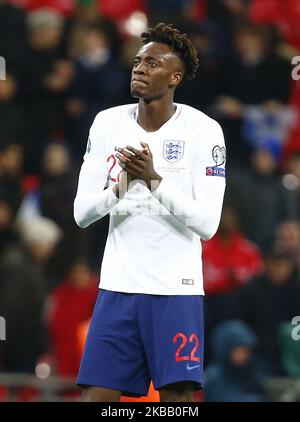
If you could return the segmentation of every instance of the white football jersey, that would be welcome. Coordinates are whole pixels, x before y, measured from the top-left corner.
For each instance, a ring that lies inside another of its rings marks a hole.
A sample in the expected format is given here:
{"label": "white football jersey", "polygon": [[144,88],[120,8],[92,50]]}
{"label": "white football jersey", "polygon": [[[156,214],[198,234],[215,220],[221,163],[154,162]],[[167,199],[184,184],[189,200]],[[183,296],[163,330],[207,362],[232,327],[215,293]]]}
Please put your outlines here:
{"label": "white football jersey", "polygon": [[[200,238],[208,239],[214,235],[219,224],[225,187],[225,148],[223,134],[219,124],[201,112],[189,106],[176,103],[176,111],[170,119],[155,132],[147,132],[137,122],[138,104],[125,105],[108,109],[99,113],[92,124],[79,180],[79,186],[74,205],[74,216],[79,225],[85,227],[109,212],[110,216],[109,231],[102,264],[100,279],[100,287],[110,291],[164,295],[204,295]],[[141,141],[148,144],[153,155],[154,169],[163,179],[157,189],[151,193],[142,181],[135,182],[123,199],[118,199],[112,190],[113,185],[119,181],[122,170],[115,155],[115,147],[124,147],[128,144],[142,151]]]}

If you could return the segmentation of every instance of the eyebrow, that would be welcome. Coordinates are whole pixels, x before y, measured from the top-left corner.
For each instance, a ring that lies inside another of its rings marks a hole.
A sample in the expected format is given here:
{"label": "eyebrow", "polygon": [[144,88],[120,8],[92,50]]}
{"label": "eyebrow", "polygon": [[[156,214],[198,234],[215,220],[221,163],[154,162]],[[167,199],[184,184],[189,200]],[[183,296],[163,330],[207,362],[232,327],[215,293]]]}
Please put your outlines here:
{"label": "eyebrow", "polygon": [[[154,57],[149,55],[144,58],[147,60],[151,60],[160,61],[164,59],[162,58]],[[141,59],[141,56],[138,55],[134,57],[134,61],[136,59]]]}

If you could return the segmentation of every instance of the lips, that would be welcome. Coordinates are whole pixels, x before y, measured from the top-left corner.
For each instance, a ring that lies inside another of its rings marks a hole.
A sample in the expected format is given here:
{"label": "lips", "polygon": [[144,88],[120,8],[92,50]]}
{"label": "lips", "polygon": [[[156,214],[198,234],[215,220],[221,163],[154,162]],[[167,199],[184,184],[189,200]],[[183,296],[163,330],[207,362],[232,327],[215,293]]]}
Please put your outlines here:
{"label": "lips", "polygon": [[139,83],[147,85],[148,83],[146,81],[138,79],[132,79],[132,83]]}

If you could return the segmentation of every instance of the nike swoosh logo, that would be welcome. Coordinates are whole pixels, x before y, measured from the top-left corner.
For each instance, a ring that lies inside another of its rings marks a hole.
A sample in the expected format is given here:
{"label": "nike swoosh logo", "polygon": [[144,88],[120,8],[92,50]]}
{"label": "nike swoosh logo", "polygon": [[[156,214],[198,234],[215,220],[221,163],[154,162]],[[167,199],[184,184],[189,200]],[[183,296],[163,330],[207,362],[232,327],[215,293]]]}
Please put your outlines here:
{"label": "nike swoosh logo", "polygon": [[189,370],[189,371],[194,369],[200,367],[200,365],[193,366],[189,366],[189,364],[187,364],[186,369]]}

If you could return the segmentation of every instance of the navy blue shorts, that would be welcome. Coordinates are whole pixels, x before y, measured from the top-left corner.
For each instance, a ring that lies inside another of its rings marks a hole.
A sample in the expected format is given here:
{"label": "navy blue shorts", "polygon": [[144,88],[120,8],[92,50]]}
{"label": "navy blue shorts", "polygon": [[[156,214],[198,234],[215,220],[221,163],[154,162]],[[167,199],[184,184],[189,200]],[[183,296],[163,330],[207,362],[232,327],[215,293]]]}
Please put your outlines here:
{"label": "navy blue shorts", "polygon": [[169,296],[121,293],[101,290],[96,303],[80,367],[77,383],[82,386],[97,386],[121,391],[123,395],[140,396],[147,395],[151,379],[156,390],[171,384],[183,381],[194,381],[196,388],[201,388],[203,377],[204,320],[203,315],[203,296]]}

